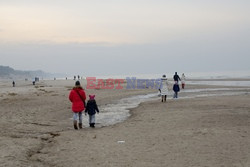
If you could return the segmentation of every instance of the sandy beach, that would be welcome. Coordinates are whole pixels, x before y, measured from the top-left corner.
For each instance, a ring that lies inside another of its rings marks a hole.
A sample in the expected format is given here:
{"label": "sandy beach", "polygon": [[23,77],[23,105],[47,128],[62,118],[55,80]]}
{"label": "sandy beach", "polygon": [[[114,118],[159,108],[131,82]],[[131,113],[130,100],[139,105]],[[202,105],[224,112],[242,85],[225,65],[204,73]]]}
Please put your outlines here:
{"label": "sandy beach", "polygon": [[[137,166],[150,167],[154,166],[187,167],[193,166],[212,167],[250,167],[250,87],[244,87],[196,85],[187,85],[185,91],[181,91],[179,96],[184,98],[174,99],[170,95],[166,103],[162,103],[157,97],[142,103],[137,107],[130,110],[131,116],[124,121],[110,126],[105,126],[99,123],[95,129],[89,128],[86,123],[82,130],[74,130],[72,121],[71,104],[68,99],[68,94],[75,81],[71,80],[58,80],[54,81],[41,81],[34,86],[28,81],[17,82],[16,87],[12,87],[11,82],[4,81],[0,82],[0,162],[1,166],[56,166],[60,167],[73,166]],[[119,99],[139,95],[144,95],[158,92],[151,89],[129,90],[125,89],[115,90],[92,89],[86,90],[86,94],[96,94],[97,103],[102,110],[107,104],[117,103]],[[104,114],[101,110],[96,119]],[[205,91],[188,91],[196,89]],[[87,121],[88,117],[84,115],[84,120]]]}

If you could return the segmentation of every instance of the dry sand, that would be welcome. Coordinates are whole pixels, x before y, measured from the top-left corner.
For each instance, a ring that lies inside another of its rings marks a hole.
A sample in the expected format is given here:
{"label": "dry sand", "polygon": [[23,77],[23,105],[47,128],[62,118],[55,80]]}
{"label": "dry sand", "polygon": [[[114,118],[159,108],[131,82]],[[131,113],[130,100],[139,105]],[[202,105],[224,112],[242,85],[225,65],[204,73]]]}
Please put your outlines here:
{"label": "dry sand", "polygon": [[[94,129],[87,127],[81,130],[73,130],[72,122],[71,105],[68,99],[69,90],[74,85],[74,81],[69,80],[67,81],[40,81],[35,87],[28,82],[17,83],[16,87],[12,89],[11,84],[4,82],[0,82],[0,162],[1,166],[99,166],[171,166],[181,167],[186,166],[228,167],[232,166],[241,167],[250,167],[250,100],[249,89],[243,90],[243,95],[218,96],[176,99],[168,98],[166,103],[161,103],[159,99],[143,103],[138,107],[131,110],[132,116],[124,122],[106,127],[98,127]],[[124,90],[87,90],[87,94],[96,94],[98,103],[100,107],[110,103],[114,103],[115,100],[139,94],[147,94],[156,90]],[[195,87],[200,89],[208,86],[187,86],[187,89]],[[179,95],[179,96],[189,93],[187,92]],[[213,88],[217,86],[209,86]]]}

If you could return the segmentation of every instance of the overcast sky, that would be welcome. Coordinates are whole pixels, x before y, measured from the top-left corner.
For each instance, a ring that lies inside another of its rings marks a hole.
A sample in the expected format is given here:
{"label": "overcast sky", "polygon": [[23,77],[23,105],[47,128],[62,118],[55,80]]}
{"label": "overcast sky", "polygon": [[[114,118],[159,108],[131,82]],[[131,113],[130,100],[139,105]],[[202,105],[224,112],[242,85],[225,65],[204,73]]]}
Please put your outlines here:
{"label": "overcast sky", "polygon": [[174,1],[166,0],[0,0],[0,65],[9,66],[19,70],[41,70],[54,73],[79,74],[87,76],[121,74],[135,74],[183,72],[196,72],[244,70],[250,70],[250,9],[250,0],[178,0]]}

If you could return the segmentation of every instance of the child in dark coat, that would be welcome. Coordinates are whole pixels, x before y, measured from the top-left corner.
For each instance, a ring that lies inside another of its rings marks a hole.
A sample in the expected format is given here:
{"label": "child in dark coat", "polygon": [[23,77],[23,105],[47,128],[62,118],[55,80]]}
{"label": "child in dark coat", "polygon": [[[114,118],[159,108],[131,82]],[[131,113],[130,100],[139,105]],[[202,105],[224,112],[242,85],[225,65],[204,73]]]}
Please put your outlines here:
{"label": "child in dark coat", "polygon": [[89,123],[90,127],[94,128],[95,126],[95,116],[96,112],[99,113],[99,111],[98,107],[94,98],[95,98],[95,95],[89,95],[89,100],[88,100],[85,112],[85,116],[88,112],[89,118]]}
{"label": "child in dark coat", "polygon": [[174,97],[172,98],[178,98],[178,93],[180,90],[178,82],[175,82],[174,86],[173,84]]}

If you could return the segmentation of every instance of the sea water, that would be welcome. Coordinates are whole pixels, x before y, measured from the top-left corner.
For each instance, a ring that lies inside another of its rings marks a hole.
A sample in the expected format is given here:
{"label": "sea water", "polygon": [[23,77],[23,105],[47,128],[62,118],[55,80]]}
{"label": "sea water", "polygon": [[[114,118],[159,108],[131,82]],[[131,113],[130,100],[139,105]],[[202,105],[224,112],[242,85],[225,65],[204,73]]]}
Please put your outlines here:
{"label": "sea water", "polygon": [[[250,93],[250,80],[241,80],[243,81],[235,80],[230,80],[230,78],[238,78],[236,77],[250,79],[248,75],[249,73],[239,73],[243,75],[235,73],[229,73],[235,75],[218,74],[220,75],[210,74],[204,74],[204,73],[193,75],[195,74],[189,74],[185,74],[187,79],[186,84],[199,85],[209,85],[228,86],[232,86],[235,88],[214,88],[192,89],[181,89],[181,93],[179,95],[179,99],[192,98],[206,97],[211,96],[237,95]],[[107,126],[115,124],[123,121],[127,119],[130,115],[130,110],[139,106],[139,104],[147,101],[160,100],[160,99],[157,95],[158,93],[156,89],[156,92],[151,94],[141,95],[134,96],[117,100],[112,103],[100,106],[99,105],[100,114],[96,116],[96,123],[97,127]],[[135,75],[129,77],[135,77],[139,79],[157,79],[162,77],[158,74],[151,74],[149,75]],[[125,78],[129,76],[102,76],[96,78]],[[203,78],[210,79],[226,79],[226,80],[202,81],[198,79],[205,79]],[[173,92],[169,90],[168,99],[175,100],[171,97],[173,97]],[[188,78],[197,79],[199,80],[188,81]],[[89,124],[86,119],[83,124]],[[174,83],[170,81],[171,85]],[[169,77],[171,74],[168,74]]]}
{"label": "sea water", "polygon": [[218,81],[214,80],[216,81],[187,81],[186,84],[190,84],[205,85],[210,85],[225,86],[233,86],[237,87],[237,86],[241,87],[244,86],[249,87],[250,85],[250,80],[248,81],[243,80],[239,81],[241,80],[237,81],[229,81],[231,80],[223,81]]}
{"label": "sea water", "polygon": [[[228,71],[210,72],[178,72],[178,74],[181,78],[182,73],[184,73],[187,79],[222,79],[239,78],[243,78],[250,79],[250,71],[246,71],[248,70],[244,71]],[[139,74],[115,75],[108,75],[96,76],[97,78],[101,78],[105,79],[110,78],[116,78],[114,79],[120,78],[118,79],[122,78],[124,79],[128,77],[135,77],[139,79],[155,79],[160,78],[163,76],[161,75],[166,75],[167,79],[172,79],[174,74],[174,72],[170,73],[171,72],[164,72],[160,74],[155,73],[149,74]]]}
{"label": "sea water", "polygon": [[[130,115],[130,110],[139,106],[140,103],[149,101],[160,100],[160,98],[156,95],[158,95],[157,90],[155,91],[157,92],[144,95],[139,95],[121,99],[114,102],[110,104],[99,106],[100,111],[100,115],[96,115],[96,121],[97,127],[107,126],[115,124],[123,121],[127,119]],[[215,88],[193,89],[182,89],[181,91],[179,99],[192,98],[206,97],[211,96],[238,95],[250,93],[250,88],[250,84],[247,84],[249,87],[245,88]],[[168,99],[169,100],[175,100],[171,97],[173,97],[173,92],[169,90]],[[232,86],[237,85],[232,81],[230,86]],[[226,84],[228,87],[228,82],[226,81],[225,80]],[[185,94],[186,95],[182,95],[181,93]],[[84,123],[87,124],[87,122]]]}
{"label": "sea water", "polygon": [[157,94],[155,93],[150,93],[152,94],[143,95],[139,95],[121,99],[114,102],[115,103],[104,105],[99,107],[99,109],[101,112],[101,114],[97,115],[97,124],[100,124],[100,126],[106,126],[115,124],[121,122],[125,120],[130,116],[130,112],[129,112],[132,108],[136,108],[140,103],[152,100],[156,97]]}

